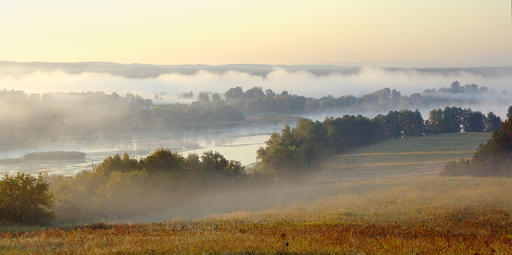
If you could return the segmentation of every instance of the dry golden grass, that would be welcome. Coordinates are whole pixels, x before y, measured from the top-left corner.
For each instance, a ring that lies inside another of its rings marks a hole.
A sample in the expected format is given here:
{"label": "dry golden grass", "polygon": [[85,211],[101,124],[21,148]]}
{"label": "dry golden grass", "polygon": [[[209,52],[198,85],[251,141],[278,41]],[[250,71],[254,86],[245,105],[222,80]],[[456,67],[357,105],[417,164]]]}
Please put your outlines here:
{"label": "dry golden grass", "polygon": [[293,223],[260,224],[235,221],[186,222],[165,224],[94,226],[71,230],[49,230],[37,233],[18,234],[5,234],[1,237],[5,253],[58,254],[160,254],[179,253],[183,254],[218,253],[226,254],[255,253],[276,253],[371,254],[511,254],[511,246],[510,227],[501,223],[510,216],[501,212],[493,212],[493,217],[481,218],[471,215],[459,218],[458,214],[448,214],[439,220],[457,220],[461,224],[448,226],[441,224],[420,222],[373,224],[362,223],[346,224],[305,224]]}
{"label": "dry golden grass", "polygon": [[507,179],[419,177],[390,180],[362,181],[350,184],[357,188],[386,184],[390,187],[359,194],[344,194],[308,203],[301,203],[254,213],[242,212],[213,216],[199,220],[184,220],[152,224],[121,224],[113,225],[95,224],[82,227],[49,229],[30,232],[5,232],[1,234],[0,246],[5,254],[29,253],[34,254],[157,254],[180,253],[194,254],[207,253],[275,253],[386,254],[512,254],[512,202],[506,197],[512,190],[512,181]]}

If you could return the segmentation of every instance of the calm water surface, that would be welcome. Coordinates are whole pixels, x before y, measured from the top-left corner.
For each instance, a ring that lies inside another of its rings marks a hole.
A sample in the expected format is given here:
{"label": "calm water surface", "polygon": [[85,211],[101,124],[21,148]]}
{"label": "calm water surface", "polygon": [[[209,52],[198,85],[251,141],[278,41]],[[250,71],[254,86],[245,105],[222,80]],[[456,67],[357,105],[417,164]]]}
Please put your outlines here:
{"label": "calm water surface", "polygon": [[146,134],[112,137],[90,137],[62,139],[49,144],[41,145],[36,148],[27,148],[22,150],[0,151],[0,159],[23,157],[25,153],[33,152],[56,151],[80,151],[86,153],[86,160],[56,161],[46,161],[0,164],[0,174],[17,172],[36,173],[42,171],[52,174],[73,175],[83,170],[91,170],[93,165],[101,163],[106,157],[117,154],[127,153],[132,157],[140,158],[148,155],[158,148],[168,148],[185,156],[191,153],[200,154],[209,150],[218,151],[228,159],[241,161],[246,166],[256,162],[256,150],[260,147],[264,146],[264,142],[269,138],[272,132],[277,132],[283,127],[279,126],[268,126],[266,127],[256,127],[240,129],[227,129],[211,131],[150,134]]}

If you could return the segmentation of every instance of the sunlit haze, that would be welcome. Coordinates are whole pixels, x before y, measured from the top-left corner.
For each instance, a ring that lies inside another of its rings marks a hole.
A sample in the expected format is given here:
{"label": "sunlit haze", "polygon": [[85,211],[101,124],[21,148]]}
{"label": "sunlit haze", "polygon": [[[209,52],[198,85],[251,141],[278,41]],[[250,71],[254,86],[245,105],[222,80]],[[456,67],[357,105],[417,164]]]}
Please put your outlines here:
{"label": "sunlit haze", "polygon": [[273,64],[381,64],[400,66],[485,66],[512,65],[512,32],[510,0],[385,0],[327,0],[323,1],[295,0],[272,1],[268,0],[251,1],[229,0],[209,1],[203,0],[173,1],[153,0],[141,1],[129,0],[91,1],[37,0],[2,1],[0,12],[0,59],[14,61],[74,62],[85,61],[103,61],[127,63],[168,64],[227,64],[250,63]]}

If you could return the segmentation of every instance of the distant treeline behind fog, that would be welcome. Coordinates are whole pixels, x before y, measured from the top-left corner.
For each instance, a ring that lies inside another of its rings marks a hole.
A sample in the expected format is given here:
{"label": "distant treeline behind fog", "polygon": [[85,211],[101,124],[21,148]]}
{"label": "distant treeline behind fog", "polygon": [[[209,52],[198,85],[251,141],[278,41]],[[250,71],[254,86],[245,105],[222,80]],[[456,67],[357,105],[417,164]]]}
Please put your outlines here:
{"label": "distant treeline behind fog", "polygon": [[157,104],[151,100],[134,94],[120,95],[116,93],[94,92],[29,94],[23,91],[5,90],[0,91],[0,145],[4,148],[14,148],[30,145],[31,141],[39,141],[47,139],[54,139],[64,136],[77,136],[123,134],[153,131],[164,131],[188,129],[214,128],[223,123],[227,124],[242,123],[255,119],[262,121],[266,116],[285,115],[301,116],[309,114],[327,112],[359,113],[366,112],[383,113],[390,110],[411,109],[427,109],[449,105],[471,105],[475,107],[488,104],[495,105],[507,105],[512,103],[512,95],[507,92],[496,92],[474,84],[464,85],[454,82],[449,88],[431,89],[409,95],[402,95],[399,91],[386,88],[358,97],[353,95],[337,97],[329,96],[314,98],[291,94],[285,91],[277,92],[257,87],[244,91],[241,87],[231,88],[223,94],[204,92],[196,94],[184,92],[181,96],[190,98],[191,103],[179,103]]}

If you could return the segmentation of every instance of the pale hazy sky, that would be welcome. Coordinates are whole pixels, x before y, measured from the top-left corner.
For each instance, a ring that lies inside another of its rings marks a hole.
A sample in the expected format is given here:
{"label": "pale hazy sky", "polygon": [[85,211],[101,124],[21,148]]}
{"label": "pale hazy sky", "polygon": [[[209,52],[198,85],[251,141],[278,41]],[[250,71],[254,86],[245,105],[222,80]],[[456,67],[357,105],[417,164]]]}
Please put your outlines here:
{"label": "pale hazy sky", "polygon": [[218,64],[241,63],[288,64],[327,64],[331,63],[350,64],[385,62],[398,65],[433,66],[457,66],[512,65],[512,29],[510,0],[274,0],[137,0],[44,0],[0,0],[0,60],[31,61],[106,61],[128,63],[177,64]]}

